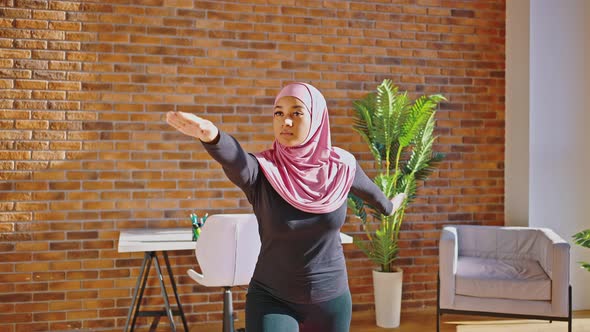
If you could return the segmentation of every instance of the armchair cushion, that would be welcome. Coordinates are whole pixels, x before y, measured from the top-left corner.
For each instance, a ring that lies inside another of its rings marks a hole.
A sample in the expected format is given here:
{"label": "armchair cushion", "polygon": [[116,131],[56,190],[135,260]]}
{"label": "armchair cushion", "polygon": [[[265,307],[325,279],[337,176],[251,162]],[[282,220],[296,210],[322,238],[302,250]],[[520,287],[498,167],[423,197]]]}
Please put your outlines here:
{"label": "armchair cushion", "polygon": [[496,298],[526,300],[551,300],[551,281],[537,261],[529,260],[496,259],[464,256],[458,258],[456,278],[456,294],[484,298]]}

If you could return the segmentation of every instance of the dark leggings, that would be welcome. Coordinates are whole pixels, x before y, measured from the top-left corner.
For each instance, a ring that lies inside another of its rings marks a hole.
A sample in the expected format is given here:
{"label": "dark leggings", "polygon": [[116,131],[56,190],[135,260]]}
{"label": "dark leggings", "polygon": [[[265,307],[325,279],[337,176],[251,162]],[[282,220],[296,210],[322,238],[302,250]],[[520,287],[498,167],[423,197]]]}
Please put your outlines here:
{"label": "dark leggings", "polygon": [[336,298],[328,301],[312,304],[297,304],[278,299],[252,281],[249,287],[246,299],[246,332],[340,332],[348,332],[350,327],[352,304],[350,292],[348,291]]}

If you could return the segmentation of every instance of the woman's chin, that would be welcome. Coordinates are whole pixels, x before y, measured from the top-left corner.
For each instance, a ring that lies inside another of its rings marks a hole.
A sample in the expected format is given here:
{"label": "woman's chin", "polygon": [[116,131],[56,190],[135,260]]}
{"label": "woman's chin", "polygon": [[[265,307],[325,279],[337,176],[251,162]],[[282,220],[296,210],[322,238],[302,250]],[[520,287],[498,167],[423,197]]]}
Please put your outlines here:
{"label": "woman's chin", "polygon": [[280,144],[284,146],[285,147],[294,147],[298,145],[299,145],[299,143],[292,140],[289,140],[281,139],[279,140],[278,140]]}

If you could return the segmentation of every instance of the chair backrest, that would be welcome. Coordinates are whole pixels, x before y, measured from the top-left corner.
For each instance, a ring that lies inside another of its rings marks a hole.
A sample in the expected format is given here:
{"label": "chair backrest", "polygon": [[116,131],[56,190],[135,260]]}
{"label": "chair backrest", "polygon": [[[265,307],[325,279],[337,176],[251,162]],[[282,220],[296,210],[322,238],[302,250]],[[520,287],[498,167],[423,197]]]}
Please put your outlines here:
{"label": "chair backrest", "polygon": [[257,220],[254,214],[218,214],[209,216],[196,243],[196,257],[202,272],[203,279],[198,281],[206,286],[226,286],[245,285],[249,283],[255,267],[260,249],[260,240]]}
{"label": "chair backrest", "polygon": [[457,232],[460,256],[471,256],[488,258],[507,259],[525,259],[534,260],[545,263],[548,257],[551,243],[546,234],[549,230],[540,228],[518,227],[462,225],[457,226]]}

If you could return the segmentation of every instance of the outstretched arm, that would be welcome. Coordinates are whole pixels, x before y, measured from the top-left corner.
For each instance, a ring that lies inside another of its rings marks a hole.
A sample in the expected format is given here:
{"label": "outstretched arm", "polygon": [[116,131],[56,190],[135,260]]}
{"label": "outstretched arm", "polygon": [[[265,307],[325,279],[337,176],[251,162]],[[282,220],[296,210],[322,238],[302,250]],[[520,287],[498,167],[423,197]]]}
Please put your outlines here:
{"label": "outstretched arm", "polygon": [[258,164],[255,158],[245,152],[237,141],[229,135],[221,131],[210,121],[199,117],[191,113],[177,112],[169,112],[167,115],[167,122],[181,132],[185,134],[199,139],[209,154],[217,161],[221,164],[226,175],[231,181],[243,190],[254,183],[258,175]]}
{"label": "outstretched arm", "polygon": [[379,188],[365,173],[357,162],[355,176],[353,184],[351,188],[351,192],[375,208],[381,213],[387,215],[391,215],[401,207],[406,198],[406,194],[402,193],[396,195],[393,199],[389,200]]}

